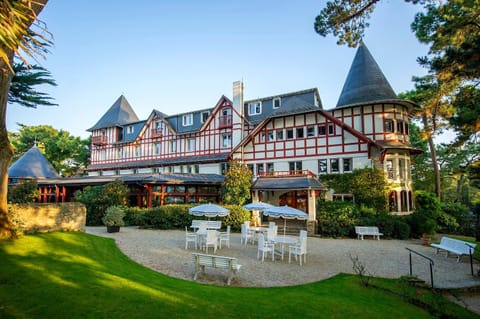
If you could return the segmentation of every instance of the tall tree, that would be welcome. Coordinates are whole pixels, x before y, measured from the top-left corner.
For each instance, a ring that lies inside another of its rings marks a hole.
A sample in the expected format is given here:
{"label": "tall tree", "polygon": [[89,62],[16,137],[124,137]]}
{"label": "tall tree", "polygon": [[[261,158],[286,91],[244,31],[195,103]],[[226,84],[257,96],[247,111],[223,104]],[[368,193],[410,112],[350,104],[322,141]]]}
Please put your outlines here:
{"label": "tall tree", "polygon": [[0,2],[0,238],[12,237],[12,224],[7,213],[7,208],[8,170],[13,155],[13,151],[8,138],[8,133],[6,125],[6,113],[10,84],[14,74],[13,67],[15,53],[21,58],[26,54],[28,56],[34,56],[38,54],[42,54],[46,38],[39,32],[35,32],[31,27],[39,27],[41,31],[46,29],[37,22],[38,15],[49,0],[4,0]]}
{"label": "tall tree", "polygon": [[230,163],[230,167],[225,174],[225,179],[221,190],[223,202],[226,204],[239,205],[243,205],[250,199],[251,195],[250,193],[252,184],[252,173],[245,163],[241,162],[238,160],[232,160]]}

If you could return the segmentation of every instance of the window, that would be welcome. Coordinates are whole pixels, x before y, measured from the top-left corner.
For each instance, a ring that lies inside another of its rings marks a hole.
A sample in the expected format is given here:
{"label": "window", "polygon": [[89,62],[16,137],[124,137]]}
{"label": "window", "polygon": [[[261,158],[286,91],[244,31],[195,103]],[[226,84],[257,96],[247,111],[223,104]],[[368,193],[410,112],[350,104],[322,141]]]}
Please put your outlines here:
{"label": "window", "polygon": [[289,166],[290,174],[296,174],[299,170],[301,173],[302,169],[302,162],[300,161],[297,161],[293,162],[289,162]]}
{"label": "window", "polygon": [[191,138],[192,139],[188,139],[187,147],[187,151],[190,152],[194,151],[195,149],[195,139]]}
{"label": "window", "polygon": [[303,138],[304,136],[304,129],[303,127],[301,128],[297,128],[297,138]]}
{"label": "window", "polygon": [[331,159],[330,162],[330,169],[331,173],[335,173],[339,172],[339,159]]}
{"label": "window", "polygon": [[281,105],[281,98],[279,97],[275,98],[273,100],[273,108],[276,109],[280,107]]}
{"label": "window", "polygon": [[257,175],[263,175],[264,173],[264,164],[262,163],[258,164],[257,165]]}
{"label": "window", "polygon": [[123,158],[123,148],[117,148],[117,159],[119,159]]}
{"label": "window", "polygon": [[170,148],[171,152],[176,152],[177,150],[177,146],[176,141],[171,141],[170,144]]}
{"label": "window", "polygon": [[140,157],[141,155],[141,147],[138,145],[136,145],[135,148],[135,155],[136,157]]}
{"label": "window", "polygon": [[156,143],[155,146],[154,154],[156,155],[160,155],[161,151],[161,145],[160,143]]}
{"label": "window", "polygon": [[314,126],[310,126],[308,127],[307,128],[307,137],[311,137],[315,136],[315,128]]}
{"label": "window", "polygon": [[398,169],[399,171],[401,181],[406,179],[406,170],[405,159],[399,159],[399,165]]}
{"label": "window", "polygon": [[386,162],[387,178],[389,179],[393,179],[394,177],[393,161],[391,160],[387,160]]}
{"label": "window", "polygon": [[326,174],[327,172],[327,160],[325,159],[322,159],[318,160],[318,170],[319,174]]}
{"label": "window", "polygon": [[227,148],[231,146],[231,135],[229,134],[226,134],[222,135],[222,146],[223,148]]}
{"label": "window", "polygon": [[294,130],[292,129],[288,129],[287,132],[287,139],[293,139],[294,137]]}
{"label": "window", "polygon": [[204,123],[207,119],[210,113],[209,111],[205,111],[201,113],[201,122]]}
{"label": "window", "polygon": [[266,164],[267,166],[267,172],[269,175],[273,175],[274,171],[274,163],[268,163]]}
{"label": "window", "polygon": [[333,124],[328,124],[328,135],[335,135],[335,128]]}
{"label": "window", "polygon": [[183,127],[184,126],[189,126],[193,125],[193,114],[190,113],[190,114],[183,115],[182,120]]}
{"label": "window", "polygon": [[274,140],[274,131],[269,131],[267,132],[268,142],[273,142]]}
{"label": "window", "polygon": [[261,114],[261,106],[262,106],[261,102],[252,102],[248,104],[249,108],[249,115],[254,115]]}
{"label": "window", "polygon": [[127,127],[127,134],[133,134],[134,132],[134,126],[130,125],[128,126]]}
{"label": "window", "polygon": [[319,125],[318,128],[318,135],[321,136],[322,136],[326,135],[326,129],[325,125]]}
{"label": "window", "polygon": [[399,134],[403,134],[404,132],[404,122],[399,120],[397,122],[397,133]]}
{"label": "window", "polygon": [[260,135],[260,142],[265,142],[265,132],[261,132]]}
{"label": "window", "polygon": [[224,175],[225,175],[228,170],[229,170],[230,166],[230,164],[228,163],[222,163],[220,164],[221,174]]}
{"label": "window", "polygon": [[283,130],[277,130],[277,140],[283,140],[284,138]]}
{"label": "window", "polygon": [[405,126],[404,127],[405,131],[405,135],[409,135],[409,126],[407,122],[405,122]]}
{"label": "window", "polygon": [[393,120],[385,120],[384,124],[385,126],[385,132],[389,133],[394,132],[394,125]]}
{"label": "window", "polygon": [[352,170],[352,158],[344,158],[343,161],[343,172],[351,172]]}
{"label": "window", "polygon": [[199,165],[197,164],[195,165],[194,166],[194,173],[197,174],[199,173]]}

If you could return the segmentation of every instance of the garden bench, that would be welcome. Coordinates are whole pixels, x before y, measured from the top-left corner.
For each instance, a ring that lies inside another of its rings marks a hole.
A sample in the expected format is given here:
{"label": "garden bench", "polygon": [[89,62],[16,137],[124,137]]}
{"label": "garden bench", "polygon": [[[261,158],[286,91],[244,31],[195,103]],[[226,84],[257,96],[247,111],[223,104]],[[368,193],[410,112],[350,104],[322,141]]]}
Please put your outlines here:
{"label": "garden bench", "polygon": [[215,230],[221,229],[222,223],[221,221],[216,221],[198,220],[193,220],[191,226],[189,226],[195,230],[197,230],[199,227],[200,223],[205,222],[207,223],[207,229],[217,229]]}
{"label": "garden bench", "polygon": [[212,255],[197,253],[193,253],[192,257],[195,268],[195,272],[193,280],[197,280],[197,276],[200,271],[205,273],[205,267],[208,267],[221,269],[225,269],[229,271],[229,276],[227,282],[228,285],[230,285],[232,279],[235,274],[240,270],[241,266],[237,263],[237,258],[224,256]]}
{"label": "garden bench", "polygon": [[380,239],[380,235],[381,236],[384,234],[379,232],[379,228],[375,226],[355,226],[355,231],[357,235],[357,238],[363,240],[365,235],[369,235],[372,236],[378,240]]}
{"label": "garden bench", "polygon": [[446,253],[444,258],[448,258],[449,253],[453,253],[457,255],[457,262],[459,262],[462,255],[468,255],[475,250],[476,244],[460,240],[447,237],[442,237],[439,244],[434,243],[430,245],[436,249],[436,255],[440,250],[444,250]]}

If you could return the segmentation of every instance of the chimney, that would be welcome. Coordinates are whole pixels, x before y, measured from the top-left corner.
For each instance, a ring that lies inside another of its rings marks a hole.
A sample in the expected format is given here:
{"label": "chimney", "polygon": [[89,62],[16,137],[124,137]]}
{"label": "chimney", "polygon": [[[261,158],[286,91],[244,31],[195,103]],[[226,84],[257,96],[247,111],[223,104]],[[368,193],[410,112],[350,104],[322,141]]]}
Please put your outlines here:
{"label": "chimney", "polygon": [[[235,128],[236,124],[240,122],[240,129],[235,129],[233,130],[232,143],[233,148],[240,144],[243,139],[245,135],[244,130],[245,130],[244,115],[243,96],[244,92],[243,81],[234,81],[233,84],[233,98],[232,103],[233,101],[234,114],[232,114],[234,127]],[[243,161],[243,146],[240,152],[241,161]]]}
{"label": "chimney", "polygon": [[235,110],[242,116],[243,116],[243,97],[244,91],[243,82],[241,81],[237,81],[233,82],[233,105]]}

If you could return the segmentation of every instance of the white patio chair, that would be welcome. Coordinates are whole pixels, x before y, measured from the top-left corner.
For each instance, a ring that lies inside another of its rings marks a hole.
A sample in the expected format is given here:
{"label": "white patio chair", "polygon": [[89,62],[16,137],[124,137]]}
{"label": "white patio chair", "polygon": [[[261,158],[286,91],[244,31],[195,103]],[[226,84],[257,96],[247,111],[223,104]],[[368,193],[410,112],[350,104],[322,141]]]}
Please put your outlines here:
{"label": "white patio chair", "polygon": [[214,248],[214,255],[216,252],[218,240],[217,231],[215,230],[207,230],[207,233],[205,243],[205,250],[208,255],[208,248],[209,246]]}
{"label": "white patio chair", "polygon": [[226,232],[220,232],[219,235],[218,240],[219,238],[219,248],[222,248],[222,242],[224,242],[226,243],[228,248],[230,247],[230,234],[231,226],[229,225],[228,224]]}
{"label": "white patio chair", "polygon": [[303,237],[298,244],[289,246],[289,263],[291,263],[291,256],[295,254],[296,261],[299,256],[300,262],[300,267],[302,264],[302,257],[305,264],[306,263],[307,245],[307,237]]}
{"label": "white patio chair", "polygon": [[185,226],[185,249],[187,249],[189,243],[194,243],[195,247],[196,250],[197,248],[197,234],[193,232],[189,232],[187,226]]}
{"label": "white patio chair", "polygon": [[300,239],[308,237],[307,236],[307,231],[305,230],[300,230]]}
{"label": "white patio chair", "polygon": [[243,244],[247,245],[249,238],[252,243],[253,243],[254,237],[254,232],[249,231],[248,226],[247,228],[246,224],[242,224],[241,227],[241,244]]}
{"label": "white patio chair", "polygon": [[269,221],[269,228],[274,228],[272,227],[276,226],[276,223],[271,221],[270,223]]}
{"label": "white patio chair", "polygon": [[270,253],[272,257],[272,261],[274,261],[274,256],[275,252],[274,248],[274,244],[270,243],[269,243],[264,239],[264,235],[259,233],[258,238],[258,246],[257,259],[261,258],[260,257],[260,254],[262,254],[262,263],[264,260],[266,254],[268,257],[268,253]]}
{"label": "white patio chair", "polygon": [[268,228],[266,232],[266,236],[265,240],[270,243],[273,242],[274,237],[276,236],[275,229],[273,228]]}

